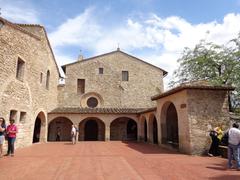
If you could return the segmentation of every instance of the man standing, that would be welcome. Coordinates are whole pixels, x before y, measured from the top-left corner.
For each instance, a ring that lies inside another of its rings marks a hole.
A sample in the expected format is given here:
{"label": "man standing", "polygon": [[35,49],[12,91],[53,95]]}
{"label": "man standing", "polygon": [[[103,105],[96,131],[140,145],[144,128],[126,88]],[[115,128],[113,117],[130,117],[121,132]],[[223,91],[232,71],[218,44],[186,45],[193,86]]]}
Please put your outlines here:
{"label": "man standing", "polygon": [[72,140],[72,144],[76,144],[76,132],[77,134],[75,126],[73,125],[72,124],[71,136]]}
{"label": "man standing", "polygon": [[240,150],[239,146],[240,142],[240,130],[238,129],[239,125],[236,123],[234,123],[230,129],[228,133],[229,133],[228,148],[228,168],[233,168],[232,165],[233,156],[236,161],[236,166],[237,170],[240,170]]}

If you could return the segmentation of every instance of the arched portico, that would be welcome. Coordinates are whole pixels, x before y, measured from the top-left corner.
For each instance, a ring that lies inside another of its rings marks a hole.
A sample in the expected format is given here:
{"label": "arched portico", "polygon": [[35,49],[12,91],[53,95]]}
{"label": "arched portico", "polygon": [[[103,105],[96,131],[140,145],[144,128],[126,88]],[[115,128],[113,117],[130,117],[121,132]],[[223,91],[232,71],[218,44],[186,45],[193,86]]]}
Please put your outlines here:
{"label": "arched portico", "polygon": [[83,120],[79,123],[79,140],[82,141],[104,141],[105,139],[105,124],[101,119],[94,117],[90,117]]}
{"label": "arched portico", "polygon": [[162,109],[161,118],[161,125],[162,139],[162,143],[165,144],[171,144],[173,147],[178,148],[179,146],[179,142],[178,117],[177,111],[175,105],[171,102],[167,102],[163,105]]}
{"label": "arched portico", "polygon": [[50,122],[48,126],[48,141],[71,141],[71,132],[72,124],[73,124],[71,120],[65,117],[57,117]]}
{"label": "arched portico", "polygon": [[44,113],[43,112],[39,112],[35,120],[33,132],[33,138],[32,143],[44,142],[46,139],[45,140],[46,127],[45,129],[46,123],[46,117]]}
{"label": "arched portico", "polygon": [[119,117],[111,122],[110,127],[110,140],[137,140],[137,125],[136,121],[130,118],[124,117]]}

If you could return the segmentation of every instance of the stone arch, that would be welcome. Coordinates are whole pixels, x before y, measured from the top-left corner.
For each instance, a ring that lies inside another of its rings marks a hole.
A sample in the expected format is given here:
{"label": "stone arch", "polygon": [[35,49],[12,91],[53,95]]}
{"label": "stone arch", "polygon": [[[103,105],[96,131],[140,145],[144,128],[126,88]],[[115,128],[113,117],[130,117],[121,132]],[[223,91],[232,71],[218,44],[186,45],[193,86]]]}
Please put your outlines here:
{"label": "stone arch", "polygon": [[110,127],[110,140],[137,140],[137,123],[134,119],[126,117],[118,117],[111,122]]}
{"label": "stone arch", "polygon": [[153,113],[151,115],[150,113],[149,120],[149,129],[150,139],[152,143],[157,144],[158,144],[158,125],[156,117]]}
{"label": "stone arch", "polygon": [[162,139],[162,143],[165,144],[171,144],[173,147],[178,148],[179,146],[179,138],[178,119],[178,115],[176,107],[173,102],[167,102],[163,105],[161,113],[161,125]]}
{"label": "stone arch", "polygon": [[49,122],[48,129],[48,141],[71,141],[71,130],[73,122],[69,119],[65,117],[57,117],[55,118]]}
{"label": "stone arch", "polygon": [[32,143],[45,142],[46,140],[45,136],[46,132],[46,116],[44,112],[42,111],[38,113],[35,119],[34,123],[33,134],[33,138]]}
{"label": "stone arch", "polygon": [[146,142],[148,141],[147,132],[148,127],[147,124],[147,118],[144,116],[143,115],[140,119],[140,137],[141,135],[140,140]]}
{"label": "stone arch", "polygon": [[82,141],[104,141],[105,139],[105,123],[100,119],[96,117],[90,117],[83,119],[79,124],[79,140]]}

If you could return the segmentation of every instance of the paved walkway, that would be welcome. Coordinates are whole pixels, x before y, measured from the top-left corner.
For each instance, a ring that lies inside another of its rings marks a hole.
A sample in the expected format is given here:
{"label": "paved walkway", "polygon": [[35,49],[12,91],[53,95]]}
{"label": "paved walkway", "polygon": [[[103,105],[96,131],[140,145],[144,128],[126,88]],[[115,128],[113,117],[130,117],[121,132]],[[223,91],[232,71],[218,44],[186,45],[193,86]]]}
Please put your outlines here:
{"label": "paved walkway", "polygon": [[200,157],[184,155],[164,150],[154,145],[138,143],[124,143],[115,141],[117,142],[81,142],[75,145],[71,145],[70,143],[58,143],[36,144],[30,147],[20,149],[16,151],[15,157],[4,157],[0,159],[0,180],[16,180],[20,179],[25,180],[66,180],[76,179],[81,180],[151,180],[190,180],[194,179],[231,180],[240,180],[240,172],[233,170],[226,170],[226,160],[221,158]]}

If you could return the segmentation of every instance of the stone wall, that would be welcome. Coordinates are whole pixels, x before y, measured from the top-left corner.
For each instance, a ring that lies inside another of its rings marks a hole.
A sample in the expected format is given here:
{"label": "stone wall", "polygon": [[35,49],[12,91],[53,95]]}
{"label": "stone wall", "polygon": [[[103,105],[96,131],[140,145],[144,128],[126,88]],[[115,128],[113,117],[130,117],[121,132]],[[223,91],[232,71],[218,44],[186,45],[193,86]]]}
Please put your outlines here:
{"label": "stone wall", "polygon": [[214,128],[218,126],[222,126],[225,131],[229,126],[229,120],[227,91],[205,90],[187,90],[188,101],[188,115],[191,129],[190,133],[191,141],[191,152],[194,154],[203,154],[209,149],[210,143],[209,131]]}
{"label": "stone wall", "polygon": [[205,154],[209,148],[211,141],[209,135],[209,131],[218,126],[222,126],[224,130],[229,127],[229,123],[228,102],[227,96],[228,94],[226,90],[197,89],[185,88],[187,89],[180,90],[172,94],[169,94],[157,100],[157,115],[156,115],[159,125],[158,124],[159,131],[158,129],[159,144],[167,144],[164,141],[164,137],[167,133],[167,124],[170,119],[171,121],[171,114],[168,118],[166,113],[169,106],[172,103],[176,109],[178,122],[179,150],[181,152],[189,154]]}
{"label": "stone wall", "polygon": [[[65,87],[59,88],[59,106],[77,106],[86,107],[86,99],[92,96],[96,98],[100,101],[97,107],[126,107],[131,108],[150,107],[155,106],[155,102],[150,101],[151,96],[164,91],[163,90],[163,72],[162,70],[140,61],[119,51],[115,51],[115,52],[93,58],[89,60],[85,60],[66,66],[66,81]],[[85,79],[85,94],[77,94],[77,79]],[[122,81],[122,71],[129,71],[129,81]],[[103,74],[99,74],[99,68],[103,68],[104,70]]]}
{"label": "stone wall", "polygon": [[[34,125],[36,119],[40,112],[44,113],[44,118],[45,122],[42,122],[42,126],[46,129],[47,123],[46,124],[47,113],[56,107],[57,103],[57,87],[59,75],[57,67],[46,38],[45,35],[44,29],[40,27],[30,26],[27,28],[32,29],[37,28],[37,36],[30,34],[22,29],[18,26],[5,21],[3,28],[0,29],[0,105],[0,116],[2,116],[8,121],[10,117],[10,111],[15,109],[16,113],[14,118],[19,129],[16,147],[23,147],[32,144]],[[17,62],[19,57],[25,62],[24,75],[23,81],[16,78]],[[49,89],[46,89],[46,76],[48,70],[50,72]],[[20,119],[21,113],[22,112],[26,113],[24,118]],[[46,140],[46,132],[42,139],[42,140]],[[42,72],[42,82],[39,80]]]}

